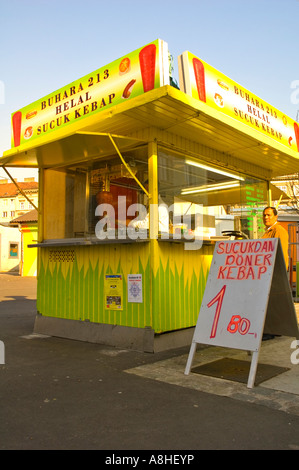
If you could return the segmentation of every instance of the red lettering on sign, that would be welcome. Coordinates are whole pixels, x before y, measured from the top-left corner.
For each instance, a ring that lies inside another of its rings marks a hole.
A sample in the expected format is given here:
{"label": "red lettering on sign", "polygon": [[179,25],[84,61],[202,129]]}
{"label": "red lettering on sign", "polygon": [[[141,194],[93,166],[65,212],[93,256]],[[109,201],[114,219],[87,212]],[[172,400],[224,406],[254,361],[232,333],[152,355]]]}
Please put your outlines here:
{"label": "red lettering on sign", "polygon": [[244,266],[240,267],[239,266],[237,277],[238,280],[243,280],[246,276],[246,267]]}
{"label": "red lettering on sign", "polygon": [[260,266],[260,265],[264,263],[262,263],[263,255],[256,255],[255,258],[255,266]]}
{"label": "red lettering on sign", "polygon": [[214,338],[216,335],[218,323],[220,315],[220,313],[226,288],[225,284],[222,289],[219,292],[207,305],[209,309],[213,304],[217,302],[217,305],[213,323],[212,327],[211,332],[210,338]]}
{"label": "red lettering on sign", "polygon": [[244,264],[247,265],[251,266],[252,264],[252,255],[247,255],[245,256],[245,260]]}
{"label": "red lettering on sign", "polygon": [[270,259],[272,258],[272,254],[268,254],[264,256],[264,265],[268,264],[270,267],[271,263]]}
{"label": "red lettering on sign", "polygon": [[233,315],[229,324],[227,327],[227,330],[228,332],[233,334],[237,332],[238,330],[239,325],[241,318],[239,315]]}
{"label": "red lettering on sign", "polygon": [[238,332],[242,335],[244,335],[248,333],[251,324],[249,320],[247,318],[243,318],[242,319],[240,315],[233,315],[231,318],[229,325],[227,327],[227,331],[232,334],[234,334]]}
{"label": "red lettering on sign", "polygon": [[233,275],[232,270],[235,268],[233,267],[229,267],[227,271],[227,279],[232,280],[236,279],[235,278]]}
{"label": "red lettering on sign", "polygon": [[224,266],[220,266],[219,268],[218,275],[218,279],[225,279],[226,277],[225,278],[225,273],[226,267]]}
{"label": "red lettering on sign", "polygon": [[222,242],[220,242],[218,246],[217,253],[218,254],[223,254],[224,252],[224,243]]}
{"label": "red lettering on sign", "polygon": [[260,279],[262,274],[266,273],[267,269],[265,266],[263,266],[259,268],[258,271],[258,276],[257,274],[258,279]]}
{"label": "red lettering on sign", "polygon": [[248,271],[246,278],[247,280],[250,276],[253,280],[255,279],[254,270],[251,266],[250,268],[249,266]]}

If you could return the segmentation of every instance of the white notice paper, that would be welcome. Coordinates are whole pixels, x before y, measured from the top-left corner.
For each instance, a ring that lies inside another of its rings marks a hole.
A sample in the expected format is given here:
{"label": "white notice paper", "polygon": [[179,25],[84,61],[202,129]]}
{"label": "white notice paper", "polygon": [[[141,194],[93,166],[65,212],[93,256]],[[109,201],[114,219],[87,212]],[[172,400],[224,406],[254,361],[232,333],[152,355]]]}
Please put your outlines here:
{"label": "white notice paper", "polygon": [[142,277],[142,274],[129,274],[128,277],[128,302],[135,303],[142,303],[143,301]]}

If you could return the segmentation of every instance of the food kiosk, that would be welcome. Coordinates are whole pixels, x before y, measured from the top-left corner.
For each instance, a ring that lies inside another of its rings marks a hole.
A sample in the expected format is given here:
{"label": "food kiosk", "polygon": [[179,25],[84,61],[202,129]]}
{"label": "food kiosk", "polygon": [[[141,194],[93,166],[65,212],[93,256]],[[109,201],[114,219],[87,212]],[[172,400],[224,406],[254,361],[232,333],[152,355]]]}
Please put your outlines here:
{"label": "food kiosk", "polygon": [[[0,163],[9,172],[10,167],[39,168],[38,242],[30,246],[38,247],[36,332],[56,336],[151,352],[190,343],[200,307],[216,240],[224,235],[216,222],[225,216],[230,217],[233,227],[251,237],[258,236],[262,229],[260,210],[267,204],[279,199],[282,193],[270,183],[273,176],[297,172],[299,139],[297,123],[188,51],[179,57],[180,88],[170,85],[168,46],[163,40],[156,40],[78,80],[12,114],[12,148],[4,153]],[[238,226],[234,224],[232,207],[239,209]]]}

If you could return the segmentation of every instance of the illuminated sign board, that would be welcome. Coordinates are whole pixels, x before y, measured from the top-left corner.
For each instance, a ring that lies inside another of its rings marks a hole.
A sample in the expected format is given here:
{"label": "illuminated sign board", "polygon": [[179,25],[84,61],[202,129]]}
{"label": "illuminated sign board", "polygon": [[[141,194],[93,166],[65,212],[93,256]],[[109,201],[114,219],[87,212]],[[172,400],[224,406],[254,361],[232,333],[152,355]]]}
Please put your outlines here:
{"label": "illuminated sign board", "polygon": [[41,137],[52,134],[61,129],[83,120],[88,117],[153,89],[169,84],[169,63],[167,43],[159,39],[83,77],[19,110],[12,114],[12,147],[17,147],[23,144],[36,140]]}
{"label": "illuminated sign board", "polygon": [[[208,64],[186,50],[179,58],[180,76],[180,87],[185,93],[202,102],[220,113],[230,117],[234,120],[271,138],[287,147],[287,148],[299,153],[299,128],[296,122],[243,87]],[[243,128],[245,132],[247,128]]]}

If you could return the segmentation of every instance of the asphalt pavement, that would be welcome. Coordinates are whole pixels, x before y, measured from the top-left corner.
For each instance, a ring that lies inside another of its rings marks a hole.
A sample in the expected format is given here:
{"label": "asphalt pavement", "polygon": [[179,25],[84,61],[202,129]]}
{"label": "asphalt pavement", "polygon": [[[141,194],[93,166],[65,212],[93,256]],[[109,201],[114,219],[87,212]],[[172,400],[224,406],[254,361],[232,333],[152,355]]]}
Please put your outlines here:
{"label": "asphalt pavement", "polygon": [[[188,453],[195,456],[193,463],[201,463],[197,452],[204,450],[299,450],[299,368],[296,351],[292,346],[293,338],[279,337],[263,343],[259,362],[281,368],[281,372],[250,389],[239,381],[199,374],[192,371],[187,377],[184,372],[190,347],[152,354],[34,334],[33,329],[36,312],[36,279],[9,274],[0,274],[0,338],[5,350],[4,364],[0,365],[0,450],[101,450],[99,463],[122,463],[140,467],[141,461],[115,461],[124,455],[135,456],[142,451],[149,451],[151,455],[158,456],[164,451],[173,452],[181,458]],[[238,360],[249,360],[246,352],[204,347],[197,349],[192,367],[213,362],[220,358],[232,358]]]}

